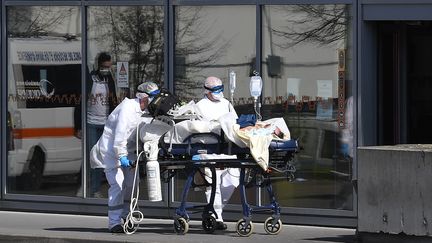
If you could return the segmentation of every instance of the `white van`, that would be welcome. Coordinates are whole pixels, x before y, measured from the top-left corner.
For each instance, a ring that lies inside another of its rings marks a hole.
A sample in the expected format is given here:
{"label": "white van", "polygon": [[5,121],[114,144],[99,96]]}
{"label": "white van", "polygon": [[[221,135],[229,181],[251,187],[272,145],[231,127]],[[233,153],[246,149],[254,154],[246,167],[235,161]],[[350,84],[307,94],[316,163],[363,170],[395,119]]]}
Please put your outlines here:
{"label": "white van", "polygon": [[65,38],[43,37],[41,38],[11,38],[8,42],[8,54],[9,58],[8,71],[8,121],[9,139],[7,143],[8,149],[8,158],[7,169],[8,177],[20,177],[28,189],[38,189],[42,183],[43,176],[71,174],[79,173],[82,161],[81,140],[74,136],[74,119],[73,115],[75,107],[80,103],[81,95],[81,42],[77,40],[66,40]]}

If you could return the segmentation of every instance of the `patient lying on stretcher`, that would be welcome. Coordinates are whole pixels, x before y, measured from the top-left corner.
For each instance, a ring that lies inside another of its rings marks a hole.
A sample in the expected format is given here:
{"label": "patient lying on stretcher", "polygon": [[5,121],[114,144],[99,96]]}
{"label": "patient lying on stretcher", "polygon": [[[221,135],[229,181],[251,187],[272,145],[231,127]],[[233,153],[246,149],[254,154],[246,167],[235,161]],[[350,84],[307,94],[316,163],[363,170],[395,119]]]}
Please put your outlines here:
{"label": "patient lying on stretcher", "polygon": [[[269,146],[272,140],[290,140],[290,132],[283,118],[274,118],[264,121],[255,123],[255,125],[242,128],[237,123],[237,118],[228,113],[227,115],[223,116],[216,121],[190,120],[186,120],[178,123],[174,126],[155,121],[150,124],[145,124],[146,128],[140,130],[140,135],[143,142],[147,140],[158,140],[161,135],[165,143],[170,145],[184,143],[189,135],[199,133],[213,133],[218,135],[222,135],[221,130],[224,132],[225,138],[242,148],[249,147],[250,153],[258,164],[265,170],[267,170],[269,161]],[[214,137],[198,137],[190,140],[191,143],[214,144],[220,142]]]}
{"label": "patient lying on stretcher", "polygon": [[269,147],[273,139],[274,140],[290,140],[290,133],[283,118],[274,118],[262,122],[258,122],[252,126],[247,126],[241,129],[238,124],[234,125],[234,138],[241,141],[244,145],[250,149],[250,153],[256,162],[261,166],[263,170],[267,170],[269,162]]}
{"label": "patient lying on stretcher", "polygon": [[280,128],[273,124],[265,123],[259,122],[261,123],[256,123],[255,125],[247,126],[239,129],[242,131],[246,132],[251,136],[263,136],[272,135],[276,138],[283,139],[289,139],[287,138],[286,138],[284,133],[282,132]]}

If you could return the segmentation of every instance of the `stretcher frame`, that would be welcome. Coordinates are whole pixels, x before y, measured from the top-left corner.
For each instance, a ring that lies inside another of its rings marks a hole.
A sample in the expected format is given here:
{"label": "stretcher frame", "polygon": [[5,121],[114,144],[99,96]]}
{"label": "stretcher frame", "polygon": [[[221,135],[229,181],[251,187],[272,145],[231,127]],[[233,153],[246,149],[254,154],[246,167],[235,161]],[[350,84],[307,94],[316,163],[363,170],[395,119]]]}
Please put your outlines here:
{"label": "stretcher frame", "polygon": [[[282,228],[282,223],[280,219],[280,206],[273,191],[271,180],[286,180],[291,181],[294,179],[295,167],[292,163],[294,156],[298,151],[298,140],[292,140],[296,145],[290,148],[272,147],[269,148],[270,155],[269,168],[266,172],[247,153],[245,157],[235,159],[226,159],[192,160],[190,157],[201,149],[194,149],[190,142],[194,136],[214,136],[221,142],[220,136],[216,134],[202,133],[200,134],[193,134],[185,139],[186,145],[186,153],[182,154],[183,159],[179,159],[169,151],[167,151],[166,144],[160,144],[161,150],[161,157],[159,160],[163,181],[168,182],[175,176],[177,170],[185,170],[187,177],[182,193],[180,206],[175,210],[174,223],[174,229],[177,234],[187,234],[189,227],[188,223],[190,219],[188,211],[195,211],[202,208],[202,227],[206,233],[213,233],[216,229],[216,220],[213,215],[217,216],[213,206],[215,197],[216,181],[216,169],[227,168],[240,168],[240,182],[239,186],[242,206],[242,218],[236,223],[236,231],[241,236],[248,236],[252,234],[254,229],[252,218],[253,212],[264,212],[268,211],[272,212],[272,216],[268,217],[264,223],[264,229],[269,234],[278,234]],[[253,206],[247,203],[246,188],[253,186],[265,187],[269,198],[269,204],[261,206]],[[194,205],[186,203],[189,190],[197,186],[207,186],[211,187],[211,194],[209,202],[205,204]],[[205,174],[201,171],[205,168],[209,168],[211,172],[211,182],[198,185],[194,183],[195,174],[198,173],[205,179]],[[220,153],[226,152],[227,147],[219,143],[216,147]],[[272,177],[272,173],[278,173],[284,175],[280,177]],[[235,152],[237,147],[228,146]],[[243,151],[248,151],[248,149],[243,149],[237,148]],[[199,146],[207,146],[200,143]]]}

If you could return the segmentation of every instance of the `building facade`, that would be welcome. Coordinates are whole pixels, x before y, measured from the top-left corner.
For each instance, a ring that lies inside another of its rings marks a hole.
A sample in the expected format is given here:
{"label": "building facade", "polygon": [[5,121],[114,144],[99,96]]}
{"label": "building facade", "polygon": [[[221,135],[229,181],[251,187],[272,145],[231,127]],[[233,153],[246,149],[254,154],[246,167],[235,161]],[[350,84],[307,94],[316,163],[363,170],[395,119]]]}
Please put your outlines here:
{"label": "building facade", "polygon": [[[92,104],[114,99],[111,93],[106,97],[92,96],[87,87],[93,71],[99,69],[97,59],[104,52],[109,53],[112,61],[111,75],[115,82],[116,101],[133,96],[137,85],[146,80],[152,80],[177,95],[182,101],[199,100],[203,95],[203,80],[208,76],[218,76],[228,88],[230,71],[236,71],[237,85],[232,98],[227,87],[223,94],[231,99],[238,114],[253,113],[249,84],[250,77],[257,73],[264,79],[261,99],[263,120],[282,116],[290,129],[291,137],[299,139],[301,149],[294,161],[297,170],[293,181],[277,180],[273,185],[282,208],[282,221],[288,223],[345,226],[356,226],[357,208],[356,182],[357,164],[355,147],[359,146],[430,142],[428,123],[432,107],[428,93],[432,77],[427,59],[432,50],[428,45],[432,36],[432,1],[424,0],[267,0],[214,0],[136,0],[118,1],[88,0],[74,1],[2,0],[1,17],[1,187],[0,208],[60,212],[105,214],[107,190],[106,180],[89,168],[88,155],[94,135],[93,128],[87,113]],[[163,186],[163,202],[148,202],[145,183],[141,183],[140,207],[146,216],[170,218],[179,202],[186,175],[180,174]],[[225,211],[227,219],[241,219],[240,197],[235,193]],[[248,193],[250,202],[260,205],[269,202],[260,188],[251,188]],[[201,190],[190,194],[189,201],[205,202],[205,195]]]}

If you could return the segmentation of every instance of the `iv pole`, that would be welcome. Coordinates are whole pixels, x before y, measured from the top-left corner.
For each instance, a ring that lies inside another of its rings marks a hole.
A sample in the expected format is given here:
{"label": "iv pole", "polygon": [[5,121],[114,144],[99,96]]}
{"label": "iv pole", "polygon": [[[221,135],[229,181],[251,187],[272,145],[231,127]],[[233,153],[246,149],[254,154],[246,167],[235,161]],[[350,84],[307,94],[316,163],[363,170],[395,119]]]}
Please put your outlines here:
{"label": "iv pole", "polygon": [[[229,79],[230,97],[230,101],[232,106],[234,107],[234,94],[236,87],[236,73],[234,71],[230,71],[229,74]],[[232,155],[231,154],[232,144],[230,140],[228,144],[228,154]]]}

